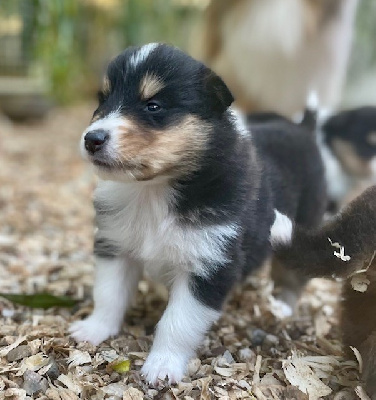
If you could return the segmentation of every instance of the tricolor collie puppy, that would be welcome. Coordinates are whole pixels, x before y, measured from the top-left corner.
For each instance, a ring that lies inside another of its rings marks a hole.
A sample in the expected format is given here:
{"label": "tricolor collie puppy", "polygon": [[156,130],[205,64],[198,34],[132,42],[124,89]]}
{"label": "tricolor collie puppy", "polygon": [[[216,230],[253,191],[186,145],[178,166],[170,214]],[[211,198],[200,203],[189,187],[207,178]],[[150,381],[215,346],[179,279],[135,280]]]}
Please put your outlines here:
{"label": "tricolor collie puppy", "polygon": [[376,302],[376,186],[372,186],[355,199],[330,221],[318,229],[310,230],[290,224],[290,234],[286,228],[284,237],[272,238],[276,258],[284,265],[307,277],[329,277],[334,276],[346,278],[343,285],[343,295],[341,325],[343,338],[346,349],[351,353],[349,346],[355,347],[360,351],[363,361],[362,378],[372,399],[376,399],[376,316],[375,312]]}
{"label": "tricolor collie puppy", "polygon": [[302,224],[313,225],[320,219],[324,206],[320,190],[325,186],[321,159],[312,134],[292,124],[277,126],[253,137],[230,107],[233,97],[223,81],[206,66],[177,49],[163,44],[149,44],[142,47],[127,49],[110,63],[97,109],[90,125],[82,135],[81,148],[83,156],[93,164],[100,179],[95,194],[95,205],[98,229],[95,237],[96,273],[94,292],[94,311],[86,320],[75,322],[69,329],[76,340],[97,343],[119,333],[124,315],[131,302],[143,273],[166,284],[170,292],[168,305],[157,327],[152,348],[142,370],[147,380],[154,383],[167,377],[170,382],[182,380],[188,360],[194,355],[210,325],[219,318],[222,306],[231,288],[248,273],[262,264],[271,252],[270,230],[276,219],[275,232],[279,229],[278,220],[284,222],[282,214]]}

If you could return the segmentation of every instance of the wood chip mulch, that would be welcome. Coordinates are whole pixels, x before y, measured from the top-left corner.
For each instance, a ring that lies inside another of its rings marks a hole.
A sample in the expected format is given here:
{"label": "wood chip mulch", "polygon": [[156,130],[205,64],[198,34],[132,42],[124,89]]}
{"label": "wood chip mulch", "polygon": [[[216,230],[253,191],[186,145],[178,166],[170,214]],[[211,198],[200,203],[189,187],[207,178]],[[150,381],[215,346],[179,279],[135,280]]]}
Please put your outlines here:
{"label": "wood chip mulch", "polygon": [[27,293],[46,292],[74,297],[79,302],[71,309],[32,309],[15,305],[0,297],[0,399],[46,399],[58,400],[91,399],[135,400],[142,399],[259,399],[325,399],[348,400],[367,396],[359,389],[357,361],[344,358],[337,329],[339,290],[338,283],[321,280],[312,281],[301,300],[299,309],[292,318],[284,319],[279,306],[272,295],[273,286],[265,270],[252,277],[241,287],[235,289],[220,320],[209,332],[196,358],[190,362],[187,377],[178,385],[169,386],[163,383],[155,389],[144,382],[139,372],[151,345],[154,328],[166,304],[166,290],[145,281],[140,282],[137,303],[126,318],[121,335],[96,347],[85,343],[76,344],[66,333],[70,322],[88,315],[92,307],[91,294],[93,275],[92,241],[93,233],[93,213],[91,197],[95,181],[90,169],[80,158],[78,147],[80,135],[91,116],[92,106],[80,106],[69,109],[55,109],[44,121],[15,124],[0,116],[0,293]]}

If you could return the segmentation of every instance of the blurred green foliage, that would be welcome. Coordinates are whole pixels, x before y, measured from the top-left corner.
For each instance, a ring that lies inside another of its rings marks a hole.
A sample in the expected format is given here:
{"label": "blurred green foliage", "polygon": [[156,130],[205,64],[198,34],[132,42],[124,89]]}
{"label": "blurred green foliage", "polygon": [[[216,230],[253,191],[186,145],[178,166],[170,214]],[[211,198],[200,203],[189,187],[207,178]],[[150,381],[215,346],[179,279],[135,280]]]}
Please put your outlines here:
{"label": "blurred green foliage", "polygon": [[70,297],[62,296],[55,296],[49,293],[37,293],[28,295],[26,294],[8,294],[0,293],[0,297],[2,297],[10,301],[15,304],[23,305],[32,308],[38,308],[47,309],[53,307],[64,307],[69,308],[74,306],[78,302]]}
{"label": "blurred green foliage", "polygon": [[[79,100],[93,96],[100,84],[100,78],[109,60],[127,46],[143,44],[148,42],[165,41],[187,50],[192,30],[207,1],[203,0],[0,0],[0,23],[12,14],[20,17],[23,24],[22,38],[23,60],[29,67],[29,73],[42,75],[54,99],[61,103],[66,103]],[[348,79],[353,80],[372,66],[376,66],[376,0],[361,0],[359,6],[356,31]],[[25,73],[24,64],[17,69],[13,65],[7,69],[7,74]]]}
{"label": "blurred green foliage", "polygon": [[186,47],[192,20],[198,12],[197,8],[181,5],[171,0],[36,0],[31,0],[33,4],[33,35],[30,42],[34,59],[37,63],[41,64],[49,80],[53,97],[63,103],[81,99],[90,95],[97,89],[99,77],[109,59],[129,45],[137,45],[153,41],[163,41],[175,44],[181,47]]}
{"label": "blurred green foliage", "polygon": [[362,74],[365,70],[369,70],[371,68],[376,68],[376,0],[363,0],[359,2],[359,4],[356,19],[356,25],[349,70],[348,78],[350,80]]}

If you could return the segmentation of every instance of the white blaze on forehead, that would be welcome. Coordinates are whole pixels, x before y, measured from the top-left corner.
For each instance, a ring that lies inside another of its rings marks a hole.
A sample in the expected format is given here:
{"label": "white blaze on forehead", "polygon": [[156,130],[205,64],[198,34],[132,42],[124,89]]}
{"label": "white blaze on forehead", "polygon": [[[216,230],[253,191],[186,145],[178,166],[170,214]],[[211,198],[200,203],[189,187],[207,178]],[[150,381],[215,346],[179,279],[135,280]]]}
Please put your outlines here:
{"label": "white blaze on forehead", "polygon": [[118,128],[120,123],[123,125],[126,121],[123,117],[122,119],[120,112],[117,110],[110,113],[104,117],[99,119],[95,121],[84,131],[84,135],[89,132],[92,131],[101,129],[102,130],[108,131],[110,133],[114,130]]}
{"label": "white blaze on forehead", "polygon": [[131,66],[136,67],[141,63],[147,59],[147,58],[150,54],[159,44],[157,43],[150,43],[148,44],[143,46],[130,57],[130,62]]}
{"label": "white blaze on forehead", "polygon": [[279,244],[287,244],[291,243],[293,227],[292,222],[287,216],[279,212],[278,210],[274,209],[275,215],[275,219],[270,232],[270,241],[273,246]]}

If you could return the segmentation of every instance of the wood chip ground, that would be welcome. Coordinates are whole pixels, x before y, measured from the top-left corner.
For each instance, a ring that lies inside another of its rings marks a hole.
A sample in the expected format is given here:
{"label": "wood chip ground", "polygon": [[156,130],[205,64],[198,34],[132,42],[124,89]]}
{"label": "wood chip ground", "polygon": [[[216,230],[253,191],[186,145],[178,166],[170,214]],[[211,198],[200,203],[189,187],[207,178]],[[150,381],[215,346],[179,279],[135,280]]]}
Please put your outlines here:
{"label": "wood chip ground", "polygon": [[165,307],[166,295],[164,290],[145,281],[140,282],[137,303],[126,318],[121,335],[96,347],[85,343],[77,344],[66,334],[70,322],[88,315],[92,307],[91,292],[93,276],[92,238],[93,234],[93,212],[91,201],[95,180],[90,169],[80,158],[78,147],[80,135],[91,116],[92,106],[81,106],[69,109],[56,109],[44,121],[16,124],[0,117],[0,293],[33,293],[41,291],[70,296],[80,300],[73,309],[33,310],[12,304],[0,297],[0,399],[48,399],[57,400],[90,399],[136,400],[141,399],[259,399],[355,399],[366,394],[359,387],[357,361],[346,359],[341,350],[339,333],[337,328],[339,291],[337,283],[320,280],[313,281],[304,294],[297,312],[292,318],[284,320],[272,296],[272,284],[264,270],[234,290],[219,322],[210,330],[196,358],[190,362],[187,377],[180,384],[170,387],[162,382],[157,389],[145,383],[139,373],[151,344],[155,325]]}

